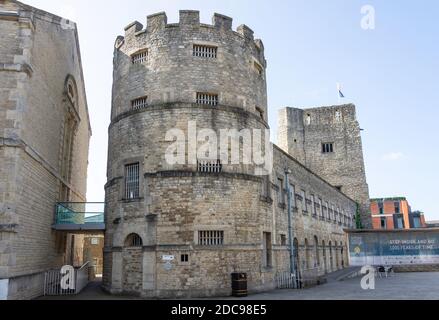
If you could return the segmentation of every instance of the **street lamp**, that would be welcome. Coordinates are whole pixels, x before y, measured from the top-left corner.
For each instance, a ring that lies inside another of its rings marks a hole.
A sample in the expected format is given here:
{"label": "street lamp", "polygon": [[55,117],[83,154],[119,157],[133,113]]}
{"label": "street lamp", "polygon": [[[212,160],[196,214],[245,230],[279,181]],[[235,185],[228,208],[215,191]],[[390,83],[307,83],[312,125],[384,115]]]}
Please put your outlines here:
{"label": "street lamp", "polygon": [[[287,194],[288,222],[289,245],[290,267],[290,273],[291,275],[295,275],[294,251],[293,238],[292,222],[291,207],[291,193],[289,185],[288,175],[291,174],[291,170],[287,169],[285,171],[285,178]],[[295,287],[296,285],[296,280],[295,278],[294,285]]]}

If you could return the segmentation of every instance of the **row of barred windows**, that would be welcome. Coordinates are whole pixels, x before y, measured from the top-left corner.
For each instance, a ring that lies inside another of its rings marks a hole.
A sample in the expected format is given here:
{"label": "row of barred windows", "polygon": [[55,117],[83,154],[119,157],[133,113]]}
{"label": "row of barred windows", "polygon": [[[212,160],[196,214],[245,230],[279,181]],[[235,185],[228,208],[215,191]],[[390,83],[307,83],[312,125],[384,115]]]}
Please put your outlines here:
{"label": "row of barred windows", "polygon": [[[320,197],[316,197],[314,194],[310,194],[307,198],[307,193],[304,189],[296,190],[296,186],[292,184],[289,184],[290,200],[291,208],[298,210],[299,205],[303,214],[310,214],[315,218],[319,218],[323,220],[331,221],[340,225],[353,227],[354,217],[345,213],[346,211],[324,200]],[[282,178],[278,178],[278,204],[285,207],[286,188],[284,184],[284,180]]]}
{"label": "row of barred windows", "polygon": [[[192,56],[195,57],[205,59],[213,60],[217,59],[218,55],[218,47],[216,46],[210,45],[194,44],[192,48]],[[142,49],[138,51],[131,55],[131,63],[135,65],[138,64],[142,64],[148,61],[149,51],[146,47],[146,49]],[[253,69],[258,75],[262,77],[264,73],[264,68],[259,62],[254,59],[252,65]]]}
{"label": "row of barred windows", "polygon": [[[200,92],[196,92],[195,99],[195,103],[200,105],[215,106],[219,105],[219,95],[216,93]],[[139,110],[144,109],[148,107],[148,96],[142,96],[131,101],[131,110]],[[258,106],[255,106],[255,111],[260,117],[260,118],[264,120],[264,110]]]}

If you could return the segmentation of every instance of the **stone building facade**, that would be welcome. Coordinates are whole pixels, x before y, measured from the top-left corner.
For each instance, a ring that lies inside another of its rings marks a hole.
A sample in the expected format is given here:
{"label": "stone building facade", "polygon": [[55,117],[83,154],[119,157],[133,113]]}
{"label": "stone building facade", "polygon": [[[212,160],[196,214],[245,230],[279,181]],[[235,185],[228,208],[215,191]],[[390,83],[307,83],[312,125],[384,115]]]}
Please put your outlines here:
{"label": "stone building facade", "polygon": [[[264,48],[262,41],[254,38],[252,30],[243,24],[233,31],[231,18],[215,13],[212,25],[201,24],[198,11],[180,11],[180,22],[168,25],[165,13],[148,16],[146,29],[137,21],[125,27],[125,35],[117,37],[114,51],[113,94],[109,140],[106,193],[106,224],[103,281],[104,287],[112,293],[132,293],[147,297],[193,297],[231,295],[231,272],[247,272],[250,293],[275,288],[277,275],[290,269],[289,260],[287,198],[291,201],[296,270],[305,284],[314,282],[326,273],[339,269],[347,264],[346,240],[343,228],[353,228],[357,205],[355,201],[313,172],[302,162],[275,145],[265,145],[264,152],[272,151],[272,164],[264,176],[257,164],[230,161],[222,159],[205,159],[198,154],[193,162],[193,150],[189,146],[194,138],[198,147],[201,143],[191,129],[207,128],[219,135],[223,129],[268,130]],[[183,162],[171,163],[165,156],[175,142],[183,142]],[[169,130],[181,133],[174,138],[168,139]],[[285,173],[288,169],[291,173],[286,181]],[[240,142],[240,152],[246,145]]]}
{"label": "stone building facade", "polygon": [[279,111],[278,117],[279,121],[278,142],[280,147],[304,165],[359,203],[359,211],[362,227],[371,228],[372,224],[370,213],[369,191],[366,177],[361,138],[361,130],[356,117],[356,110],[353,104],[304,109],[292,108],[284,108]]}
{"label": "stone building facade", "polygon": [[44,271],[74,261],[78,244],[82,243],[81,236],[72,237],[52,230],[55,204],[60,201],[85,202],[89,139],[91,134],[76,26],[61,18],[15,1],[0,0],[0,227],[0,276],[1,298],[12,299],[27,299],[43,294]]}

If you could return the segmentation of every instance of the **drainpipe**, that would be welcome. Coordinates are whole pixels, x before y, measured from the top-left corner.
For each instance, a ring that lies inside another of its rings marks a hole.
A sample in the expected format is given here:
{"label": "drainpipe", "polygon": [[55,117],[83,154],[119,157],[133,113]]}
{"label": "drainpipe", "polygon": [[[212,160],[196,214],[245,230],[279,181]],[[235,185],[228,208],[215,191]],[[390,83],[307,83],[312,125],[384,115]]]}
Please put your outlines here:
{"label": "drainpipe", "polygon": [[[294,255],[293,234],[292,225],[291,204],[291,192],[290,190],[288,176],[291,172],[288,168],[285,171],[285,176],[287,195],[288,227],[289,245],[290,267],[290,274],[295,275],[296,275],[295,270]],[[294,288],[296,288],[297,279],[294,279]]]}

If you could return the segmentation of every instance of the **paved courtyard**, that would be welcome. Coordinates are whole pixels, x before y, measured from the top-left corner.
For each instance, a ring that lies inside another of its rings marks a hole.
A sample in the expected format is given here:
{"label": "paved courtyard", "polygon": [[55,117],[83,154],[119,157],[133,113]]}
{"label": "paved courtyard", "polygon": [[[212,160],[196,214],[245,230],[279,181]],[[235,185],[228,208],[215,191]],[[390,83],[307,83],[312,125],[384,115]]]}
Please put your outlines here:
{"label": "paved courtyard", "polygon": [[331,281],[325,284],[307,289],[299,290],[278,290],[249,296],[245,299],[280,300],[388,300],[390,299],[425,300],[429,299],[434,300],[439,300],[439,272],[419,273],[396,273],[387,278],[376,278],[375,286],[375,290],[363,290],[360,285],[361,277],[349,279],[342,281]]}
{"label": "paved courtyard", "polygon": [[[434,300],[439,300],[439,272],[427,272],[423,273],[396,273],[387,278],[376,278],[375,290],[363,290],[360,285],[360,277],[339,281],[333,279],[329,279],[328,283],[318,286],[301,290],[275,290],[270,292],[251,295],[245,298],[239,298],[241,300],[363,300],[367,299],[382,300],[394,299],[423,300],[429,299]],[[139,299],[134,297],[111,296],[104,292],[100,287],[100,282],[92,282],[78,295],[74,296],[54,297],[41,297],[42,300],[105,300],[109,299],[114,300]],[[229,297],[227,298],[217,298],[214,300],[229,300],[238,298]]]}

